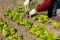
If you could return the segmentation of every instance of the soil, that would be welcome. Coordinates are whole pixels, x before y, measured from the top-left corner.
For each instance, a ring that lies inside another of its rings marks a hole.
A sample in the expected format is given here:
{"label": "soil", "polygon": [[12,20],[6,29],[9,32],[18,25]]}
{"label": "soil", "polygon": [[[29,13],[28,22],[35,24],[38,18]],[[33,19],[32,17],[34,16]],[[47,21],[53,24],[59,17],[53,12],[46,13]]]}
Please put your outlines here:
{"label": "soil", "polygon": [[[15,28],[17,31],[15,34],[19,34],[23,35],[23,40],[43,40],[41,38],[37,37],[36,36],[31,34],[29,30],[27,29],[22,25],[21,26],[17,25],[17,23],[11,20],[9,17],[5,16],[4,17],[4,12],[3,11],[7,9],[13,9],[18,6],[18,5],[23,4],[24,0],[0,0],[0,19],[1,19],[7,22],[7,24]],[[25,17],[23,13],[23,17],[29,20],[33,23],[33,25],[37,24],[38,25],[44,26],[49,32],[50,33],[54,33],[60,35],[60,30],[55,29],[50,26],[52,25],[47,24],[49,25],[40,23],[37,21],[32,19],[31,17],[27,18],[27,17],[29,15],[25,14]],[[2,31],[0,29],[0,40],[9,40],[8,37],[3,37],[2,35]],[[60,15],[60,9],[57,9],[57,13],[59,17]],[[37,6],[37,5],[33,7],[31,8],[33,8]],[[43,12],[41,13],[45,13],[47,12]],[[57,17],[56,20],[58,20]],[[38,1],[39,3],[39,0]],[[60,23],[60,22],[59,21],[59,23]]]}

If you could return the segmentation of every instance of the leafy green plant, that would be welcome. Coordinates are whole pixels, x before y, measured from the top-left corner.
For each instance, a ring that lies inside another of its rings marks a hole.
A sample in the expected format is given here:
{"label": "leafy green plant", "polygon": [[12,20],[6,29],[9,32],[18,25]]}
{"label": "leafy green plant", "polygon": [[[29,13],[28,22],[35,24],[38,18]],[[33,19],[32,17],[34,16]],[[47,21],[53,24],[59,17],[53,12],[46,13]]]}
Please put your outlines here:
{"label": "leafy green plant", "polygon": [[21,5],[15,9],[15,11],[21,13],[21,12],[25,12],[25,9],[23,5]]}
{"label": "leafy green plant", "polygon": [[11,35],[15,33],[15,29],[12,27],[7,25],[6,22],[0,19],[0,30],[2,30],[2,34],[3,36],[7,36]]}
{"label": "leafy green plant", "polygon": [[55,34],[51,34],[51,38],[52,40],[56,40],[58,37],[59,36]]}
{"label": "leafy green plant", "polygon": [[[6,10],[4,10],[5,15],[7,15],[7,16],[13,11],[10,9]],[[9,14],[8,15],[8,13],[9,13]]]}
{"label": "leafy green plant", "polygon": [[35,14],[33,17],[33,19],[38,20],[40,16],[41,15]]}
{"label": "leafy green plant", "polygon": [[60,26],[56,21],[52,23],[52,27],[58,29],[60,28]]}
{"label": "leafy green plant", "polygon": [[48,35],[47,40],[60,40],[59,35],[55,34],[49,34],[49,37]]}
{"label": "leafy green plant", "polygon": [[7,26],[9,27],[4,27],[2,31],[3,33],[2,34],[3,36],[7,36],[11,35],[15,33],[15,29],[13,27]]}
{"label": "leafy green plant", "polygon": [[12,40],[23,40],[23,37],[21,35],[15,34],[17,35],[13,35],[9,36],[9,39]]}
{"label": "leafy green plant", "polygon": [[58,40],[60,40],[60,34],[57,39]]}
{"label": "leafy green plant", "polygon": [[7,26],[5,22],[0,19],[0,30],[4,29],[2,28],[5,27]]}
{"label": "leafy green plant", "polygon": [[39,22],[47,24],[51,22],[50,21],[48,17],[48,16],[36,14],[37,15],[33,16],[33,19],[40,21]]}
{"label": "leafy green plant", "polygon": [[36,35],[37,36],[42,38],[44,35],[46,31],[47,33],[47,31],[44,27],[36,25],[34,25],[30,30],[31,33]]}
{"label": "leafy green plant", "polygon": [[43,39],[44,40],[55,40],[60,39],[58,35],[54,34],[49,34],[47,30],[43,27],[42,26],[34,25],[30,30],[31,33]]}
{"label": "leafy green plant", "polygon": [[30,28],[32,24],[30,21],[23,19],[25,21],[23,21],[26,28],[29,29],[30,29]]}

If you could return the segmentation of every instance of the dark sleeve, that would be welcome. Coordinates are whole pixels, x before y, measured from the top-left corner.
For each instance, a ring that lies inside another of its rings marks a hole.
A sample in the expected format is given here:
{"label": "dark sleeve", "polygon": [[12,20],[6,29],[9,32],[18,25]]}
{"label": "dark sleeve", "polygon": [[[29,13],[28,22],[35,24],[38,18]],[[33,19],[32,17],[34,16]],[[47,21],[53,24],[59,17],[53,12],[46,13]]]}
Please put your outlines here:
{"label": "dark sleeve", "polygon": [[44,9],[42,8],[44,8],[50,4],[51,0],[44,0],[44,2],[36,8],[36,11],[39,12],[42,10]]}
{"label": "dark sleeve", "polygon": [[29,1],[31,2],[32,0]]}

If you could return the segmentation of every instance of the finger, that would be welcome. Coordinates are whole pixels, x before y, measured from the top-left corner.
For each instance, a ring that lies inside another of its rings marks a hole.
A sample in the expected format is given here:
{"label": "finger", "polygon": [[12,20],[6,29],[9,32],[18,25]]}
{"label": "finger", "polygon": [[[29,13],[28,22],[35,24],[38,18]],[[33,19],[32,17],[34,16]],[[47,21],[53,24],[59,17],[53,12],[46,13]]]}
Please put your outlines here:
{"label": "finger", "polygon": [[26,10],[27,12],[28,10],[28,6],[27,4],[25,8]]}
{"label": "finger", "polygon": [[26,6],[25,4],[25,8],[26,10]]}
{"label": "finger", "polygon": [[25,10],[27,10],[27,6],[25,5],[24,4]]}
{"label": "finger", "polygon": [[27,11],[29,11],[29,5],[26,6]]}
{"label": "finger", "polygon": [[24,3],[24,7],[26,8],[26,3]]}
{"label": "finger", "polygon": [[28,10],[28,5],[26,7]]}

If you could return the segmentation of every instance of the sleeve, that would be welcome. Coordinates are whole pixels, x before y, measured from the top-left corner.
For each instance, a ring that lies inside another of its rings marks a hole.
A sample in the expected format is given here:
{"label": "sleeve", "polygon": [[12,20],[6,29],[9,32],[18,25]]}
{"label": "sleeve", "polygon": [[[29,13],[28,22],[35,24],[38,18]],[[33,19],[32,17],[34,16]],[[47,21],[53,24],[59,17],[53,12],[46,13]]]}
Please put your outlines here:
{"label": "sleeve", "polygon": [[30,3],[32,0],[29,0]]}
{"label": "sleeve", "polygon": [[36,8],[36,11],[39,12],[44,8],[50,4],[51,0],[44,0],[44,2]]}

